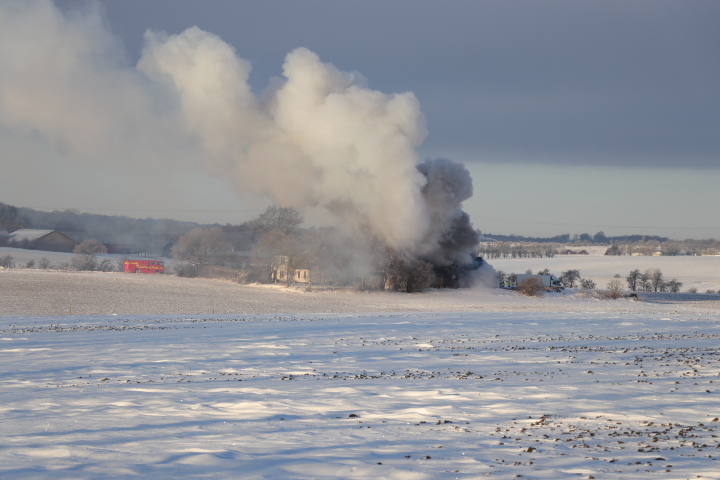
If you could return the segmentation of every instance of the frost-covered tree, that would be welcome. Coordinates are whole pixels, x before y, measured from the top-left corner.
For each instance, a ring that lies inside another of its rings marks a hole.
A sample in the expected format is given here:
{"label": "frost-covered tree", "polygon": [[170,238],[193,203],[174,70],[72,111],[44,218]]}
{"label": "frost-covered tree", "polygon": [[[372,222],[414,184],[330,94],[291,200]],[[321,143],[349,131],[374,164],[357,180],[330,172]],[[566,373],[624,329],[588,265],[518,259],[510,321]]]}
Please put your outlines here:
{"label": "frost-covered tree", "polygon": [[74,247],[73,253],[83,255],[94,255],[107,253],[106,247],[96,239],[90,239],[82,242]]}

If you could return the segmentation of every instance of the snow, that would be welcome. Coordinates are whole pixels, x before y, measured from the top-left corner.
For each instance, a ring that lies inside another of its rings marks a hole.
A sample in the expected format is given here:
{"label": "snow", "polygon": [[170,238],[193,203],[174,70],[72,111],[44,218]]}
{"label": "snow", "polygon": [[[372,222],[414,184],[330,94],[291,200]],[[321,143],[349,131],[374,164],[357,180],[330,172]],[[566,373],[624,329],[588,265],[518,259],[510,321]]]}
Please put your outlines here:
{"label": "snow", "polygon": [[[522,478],[673,479],[720,479],[720,320],[719,295],[648,295],[643,301],[609,300],[578,291],[531,298],[500,290],[432,291],[420,294],[362,293],[299,290],[168,276],[50,272],[21,269],[0,272],[0,479],[188,478],[253,479],[381,478],[386,479]],[[628,264],[547,264],[555,259],[515,260],[516,271],[541,268],[575,268],[602,276]],[[659,264],[667,276],[711,281],[714,257],[702,257],[710,266],[701,263]]]}

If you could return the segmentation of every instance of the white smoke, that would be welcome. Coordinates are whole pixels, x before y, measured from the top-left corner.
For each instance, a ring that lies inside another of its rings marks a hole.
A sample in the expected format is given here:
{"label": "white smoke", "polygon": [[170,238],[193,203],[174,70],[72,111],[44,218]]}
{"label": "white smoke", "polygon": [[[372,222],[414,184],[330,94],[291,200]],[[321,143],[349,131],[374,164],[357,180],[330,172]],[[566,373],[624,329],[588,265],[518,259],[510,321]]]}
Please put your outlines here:
{"label": "white smoke", "polygon": [[122,49],[102,24],[101,16],[95,11],[64,16],[49,0],[7,1],[0,5],[0,126],[38,136],[81,159],[136,159],[165,168],[184,168],[192,159],[200,169],[231,183],[238,193],[250,192],[267,197],[281,206],[325,208],[348,225],[367,225],[390,246],[441,264],[466,262],[478,238],[460,204],[472,195],[472,183],[466,168],[448,160],[419,162],[416,149],[426,137],[425,120],[413,93],[385,94],[368,88],[362,75],[340,71],[304,47],[291,51],[285,59],[282,79],[275,79],[261,96],[254,93],[248,83],[251,64],[237,56],[234,48],[215,35],[193,26],[177,36],[148,31],[142,56],[136,66],[124,65]]}

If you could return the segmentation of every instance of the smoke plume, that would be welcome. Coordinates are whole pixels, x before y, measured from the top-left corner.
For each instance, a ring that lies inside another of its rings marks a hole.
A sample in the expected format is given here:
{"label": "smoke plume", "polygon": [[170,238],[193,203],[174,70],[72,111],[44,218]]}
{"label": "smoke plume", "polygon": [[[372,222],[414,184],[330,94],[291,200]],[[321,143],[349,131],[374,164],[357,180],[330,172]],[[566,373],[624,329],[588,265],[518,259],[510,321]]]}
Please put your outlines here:
{"label": "smoke plume", "polygon": [[123,64],[124,53],[95,10],[65,16],[49,1],[5,2],[0,7],[0,127],[40,138],[79,160],[104,158],[109,162],[141,162],[162,169],[182,169],[192,165],[232,184],[239,194],[253,193],[270,199],[281,206],[325,208],[348,227],[366,225],[390,247],[440,265],[468,262],[478,238],[460,204],[472,196],[472,180],[464,166],[445,159],[420,162],[416,150],[426,137],[425,120],[413,93],[387,94],[370,89],[361,74],[340,71],[304,47],[287,53],[280,79],[274,79],[262,94],[253,93],[248,81],[252,65],[238,56],[234,48],[217,36],[194,26],[175,36],[148,30],[141,58],[135,66]]}

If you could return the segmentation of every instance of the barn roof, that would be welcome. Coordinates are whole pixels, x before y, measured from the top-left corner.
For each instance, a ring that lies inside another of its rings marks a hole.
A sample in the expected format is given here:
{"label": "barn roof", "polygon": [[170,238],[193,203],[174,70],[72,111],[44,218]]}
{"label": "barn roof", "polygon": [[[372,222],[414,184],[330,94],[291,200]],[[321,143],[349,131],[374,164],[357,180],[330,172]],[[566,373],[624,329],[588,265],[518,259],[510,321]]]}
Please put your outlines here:
{"label": "barn roof", "polygon": [[37,240],[51,234],[54,230],[23,229],[19,229],[9,234],[10,240],[19,242],[25,240],[32,241]]}
{"label": "barn roof", "polygon": [[66,235],[54,230],[26,229],[19,229],[9,234],[9,240],[16,242],[21,242],[25,240],[29,241],[33,241],[41,239],[51,234],[55,233],[70,240],[74,242],[74,240]]}

